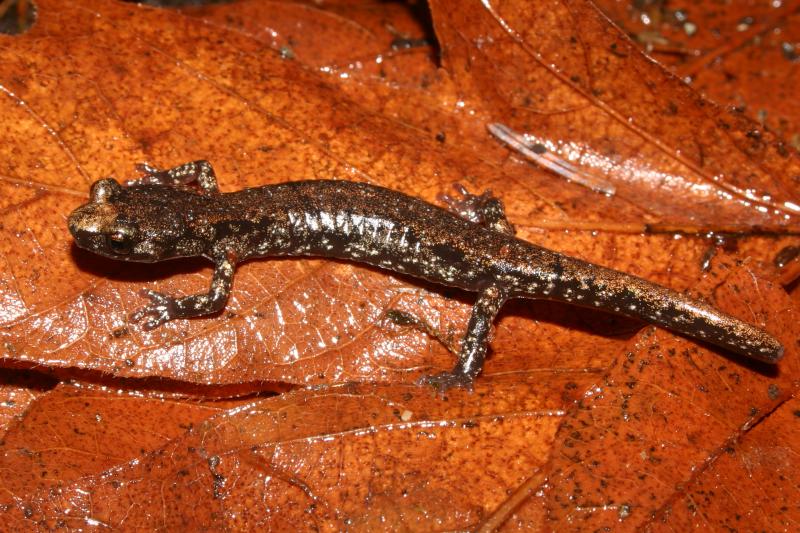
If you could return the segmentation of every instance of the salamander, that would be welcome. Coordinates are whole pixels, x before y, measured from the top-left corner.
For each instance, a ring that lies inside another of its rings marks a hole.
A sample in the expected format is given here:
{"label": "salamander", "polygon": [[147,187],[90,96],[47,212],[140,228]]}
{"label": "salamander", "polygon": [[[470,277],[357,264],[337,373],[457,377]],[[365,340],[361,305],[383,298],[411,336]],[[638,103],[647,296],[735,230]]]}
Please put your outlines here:
{"label": "salamander", "polygon": [[222,310],[228,300],[237,264],[253,258],[277,256],[315,256],[359,262],[439,284],[478,293],[454,369],[420,379],[443,390],[453,386],[470,387],[484,365],[491,325],[506,300],[518,298],[555,300],[636,318],[765,363],[776,363],[784,355],[781,343],[765,331],[724,313],[707,304],[638,277],[573,258],[516,238],[501,201],[487,193],[475,196],[460,188],[460,198],[446,197],[447,209],[397,191],[360,182],[337,180],[315,180],[288,182],[224,193],[219,190],[215,173],[207,161],[195,161],[164,171],[140,164],[141,178],[122,184],[112,178],[98,180],[90,187],[90,201],[74,210],[68,218],[69,229],[79,247],[113,259],[138,262],[156,262],[179,257],[200,256],[213,262],[214,270],[208,292],[178,298],[149,290],[143,293],[151,302],[129,318],[149,331],[171,320],[208,315]]}

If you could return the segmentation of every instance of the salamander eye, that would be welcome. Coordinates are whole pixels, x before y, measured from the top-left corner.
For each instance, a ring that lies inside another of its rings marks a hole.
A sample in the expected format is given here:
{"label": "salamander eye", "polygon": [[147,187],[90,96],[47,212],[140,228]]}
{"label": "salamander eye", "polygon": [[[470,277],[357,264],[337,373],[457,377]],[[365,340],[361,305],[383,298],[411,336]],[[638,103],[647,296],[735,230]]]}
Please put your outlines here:
{"label": "salamander eye", "polygon": [[133,237],[130,232],[122,230],[118,230],[106,236],[107,243],[110,249],[117,254],[124,255],[129,254],[133,246]]}

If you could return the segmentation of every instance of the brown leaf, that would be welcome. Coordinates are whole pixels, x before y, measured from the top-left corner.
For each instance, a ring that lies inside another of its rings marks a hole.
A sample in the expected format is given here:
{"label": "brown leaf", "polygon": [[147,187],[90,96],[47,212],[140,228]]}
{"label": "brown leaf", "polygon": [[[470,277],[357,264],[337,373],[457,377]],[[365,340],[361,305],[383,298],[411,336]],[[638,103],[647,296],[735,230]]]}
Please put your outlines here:
{"label": "brown leaf", "polygon": [[0,438],[5,435],[10,425],[29,408],[30,404],[35,401],[44,393],[50,389],[57,383],[53,380],[35,372],[22,372],[4,369],[0,373],[0,422]]}
{"label": "brown leaf", "polygon": [[[643,524],[683,496],[702,479],[696,465],[710,465],[796,387],[796,328],[792,303],[763,264],[796,241],[796,223],[780,203],[796,194],[796,154],[781,156],[767,133],[757,143],[746,135],[749,125],[723,114],[638,54],[589,4],[538,5],[471,3],[458,10],[432,3],[437,42],[405,4],[240,2],[184,13],[90,0],[69,3],[41,0],[34,27],[0,45],[0,232],[0,335],[4,372],[32,369],[76,382],[58,387],[9,384],[8,394],[29,394],[23,416],[7,416],[0,521],[4,529],[105,525],[121,528],[206,528],[465,529],[485,522],[551,527],[572,516],[594,523]],[[91,181],[109,175],[134,178],[133,163],[144,161],[164,167],[199,158],[212,160],[224,190],[306,178],[356,179],[384,185],[433,201],[457,181],[476,191],[493,187],[523,238],[710,298],[727,311],[764,326],[787,342],[787,357],[774,376],[684,339],[621,319],[550,302],[516,302],[506,307],[496,325],[491,358],[472,395],[457,390],[445,401],[411,384],[419,373],[452,366],[453,356],[425,333],[388,321],[387,311],[410,311],[452,342],[461,337],[473,298],[372,269],[326,260],[256,260],[239,268],[231,301],[221,316],[174,322],[149,333],[127,323],[127,314],[144,304],[138,293],[144,286],[177,295],[205,290],[211,270],[192,260],[140,266],[100,259],[73,247],[64,222],[69,211],[84,201]],[[496,122],[574,144],[614,161],[603,176],[617,185],[617,194],[605,197],[522,161],[486,133],[486,124]],[[741,236],[713,241],[674,230],[744,230]],[[644,483],[625,484],[633,456],[649,470]],[[733,186],[771,195],[748,206]],[[604,459],[599,466],[573,463],[575,450]],[[437,45],[445,53],[444,71],[432,59]],[[246,397],[267,389],[282,393],[269,399]],[[783,235],[751,235],[761,227]],[[566,113],[541,116],[541,106]],[[580,497],[575,481],[593,492]],[[317,385],[285,393],[292,384]],[[580,36],[578,54],[569,36]],[[609,507],[586,511],[596,501]],[[624,440],[630,423],[635,440]],[[707,177],[725,175],[722,185]]]}
{"label": "brown leaf", "polygon": [[708,3],[696,4],[687,9],[662,3],[651,3],[640,10],[614,2],[600,2],[601,8],[650,52],[654,58],[671,66],[672,71],[706,96],[722,104],[733,106],[756,123],[773,131],[796,150],[800,148],[800,106],[793,96],[793,88],[797,87],[800,74],[800,38],[798,22],[800,18],[800,2],[790,1],[761,4],[732,3],[723,11]]}
{"label": "brown leaf", "polygon": [[[574,0],[557,4],[504,0],[469,9],[452,2],[431,2],[437,33],[443,47],[443,60],[464,93],[478,95],[478,104],[486,121],[500,122],[529,135],[531,141],[577,165],[578,170],[602,177],[615,187],[619,197],[645,207],[647,217],[687,224],[714,224],[741,228],[746,226],[793,227],[798,213],[796,176],[800,175],[800,160],[796,152],[778,148],[772,135],[759,131],[754,135],[751,124],[703,99],[639,51],[633,43],[610,25],[590,1]],[[667,204],[658,199],[672,198]]]}
{"label": "brown leaf", "polygon": [[0,462],[4,474],[2,505],[19,505],[19,500],[39,491],[46,492],[53,488],[66,485],[86,476],[96,475],[119,466],[138,461],[142,454],[159,448],[195,425],[216,414],[229,405],[201,404],[197,400],[187,401],[161,394],[150,394],[139,392],[126,393],[93,386],[60,386],[43,395],[28,405],[24,416],[13,424],[3,438]]}
{"label": "brown leaf", "polygon": [[[457,390],[445,401],[434,400],[431,391],[411,386],[350,385],[304,390],[219,411],[212,406],[86,390],[57,390],[40,401],[4,441],[4,485],[10,496],[5,517],[8,527],[20,527],[28,521],[65,526],[93,523],[135,528],[262,527],[382,528],[389,524],[417,529],[461,529],[478,524],[506,501],[508,489],[522,485],[528,477],[548,479],[540,496],[528,502],[508,524],[543,527],[545,516],[551,523],[639,525],[661,512],[687,484],[711,469],[731,446],[777,404],[785,400],[797,375],[797,349],[792,346],[779,376],[761,375],[679,338],[651,329],[631,341],[631,353],[621,350],[609,373],[525,368],[481,378],[473,395]],[[771,308],[762,310],[749,295],[756,294],[752,275],[739,269],[720,285],[720,300],[734,302],[744,299],[758,316],[784,309],[787,301],[773,286],[758,284]],[[789,338],[797,336],[796,315],[784,315],[780,320]],[[74,413],[54,426],[54,412]],[[155,513],[145,502],[160,502]]]}
{"label": "brown leaf", "polygon": [[[74,391],[49,403],[91,401],[91,408],[79,410],[53,434],[51,407],[41,406],[41,414],[15,431],[16,438],[5,443],[4,483],[8,508],[3,520],[7,527],[23,527],[27,520],[76,528],[88,522],[127,528],[275,528],[300,527],[373,529],[403,523],[416,530],[434,522],[449,530],[475,521],[506,497],[505,488],[521,482],[526,472],[544,463],[562,412],[561,405],[586,377],[552,374],[547,387],[539,386],[539,376],[479,384],[474,394],[456,392],[448,402],[431,401],[431,392],[414,386],[343,386],[295,392],[232,409],[201,422],[195,417],[210,408],[177,402],[171,405],[146,399]],[[114,408],[133,413],[155,410],[155,417],[134,428],[109,428],[106,418]],[[40,475],[54,454],[75,458],[86,471],[79,480],[59,470]],[[191,426],[184,436],[170,441],[178,419]],[[87,460],[89,450],[107,464],[105,473]],[[462,491],[463,486],[481,487],[481,491]],[[48,453],[54,439],[60,447]],[[160,416],[177,419],[169,425]],[[27,484],[28,494],[15,490]],[[145,504],[159,501],[156,509]]]}
{"label": "brown leaf", "polygon": [[[714,527],[736,528],[736,524],[746,523],[750,526],[764,530],[792,530],[797,523],[799,494],[798,493],[800,467],[798,457],[800,405],[795,397],[784,402],[760,424],[742,438],[738,445],[725,448],[715,462],[688,485],[682,499],[664,508],[662,513],[663,529],[676,529]],[[737,490],[725,490],[732,486]],[[739,495],[750,495],[746,499]]]}
{"label": "brown leaf", "polygon": [[[790,353],[778,369],[765,369],[755,372],[712,355],[707,350],[682,339],[653,330],[642,334],[611,367],[609,373],[586,393],[573,412],[564,419],[556,437],[550,463],[544,469],[547,481],[543,488],[543,497],[530,500],[509,523],[540,523],[543,519],[561,524],[571,524],[579,530],[596,529],[622,524],[627,529],[653,526],[677,498],[683,497],[687,486],[714,468],[717,461],[752,427],[790,397],[795,387],[799,366],[797,356]],[[752,273],[741,269],[731,271],[727,279],[706,279],[706,286],[719,283],[720,305],[749,306],[755,317],[768,313],[790,352],[797,353],[798,321],[787,298],[769,284],[753,278]],[[769,298],[756,301],[752,295],[771,294]]]}

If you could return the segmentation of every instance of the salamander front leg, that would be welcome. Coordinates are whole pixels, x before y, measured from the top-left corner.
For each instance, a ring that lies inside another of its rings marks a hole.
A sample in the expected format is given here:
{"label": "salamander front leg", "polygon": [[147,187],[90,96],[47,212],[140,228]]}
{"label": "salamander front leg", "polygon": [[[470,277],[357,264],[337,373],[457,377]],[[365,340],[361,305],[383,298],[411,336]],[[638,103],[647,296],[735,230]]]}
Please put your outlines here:
{"label": "salamander front leg", "polygon": [[176,298],[151,290],[142,290],[142,295],[150,299],[151,303],[131,315],[129,319],[133,322],[138,322],[147,317],[142,327],[148,331],[154,329],[168,321],[179,318],[187,318],[207,315],[222,310],[225,306],[231,289],[235,267],[235,263],[232,258],[226,258],[215,262],[215,268],[210,287],[208,292],[180,298]]}
{"label": "salamander front leg", "polygon": [[463,185],[457,183],[453,185],[458,197],[443,194],[438,197],[447,206],[448,210],[464,219],[481,225],[492,230],[511,235],[515,235],[515,230],[512,224],[507,220],[502,202],[492,194],[490,190],[486,190],[480,195],[475,195],[469,192]]}
{"label": "salamander front leg", "polygon": [[214,170],[210,163],[205,160],[191,162],[166,170],[160,170],[147,164],[140,164],[136,165],[137,170],[143,173],[141,177],[134,180],[129,180],[125,185],[152,185],[185,186],[195,182],[205,192],[214,194],[219,192],[218,186]]}
{"label": "salamander front leg", "polygon": [[492,286],[481,292],[473,307],[466,334],[462,342],[458,361],[452,371],[424,377],[419,380],[418,384],[430,384],[443,393],[451,387],[464,387],[471,390],[473,381],[482,369],[487,351],[488,339],[494,319],[507,298],[505,293],[499,286]]}

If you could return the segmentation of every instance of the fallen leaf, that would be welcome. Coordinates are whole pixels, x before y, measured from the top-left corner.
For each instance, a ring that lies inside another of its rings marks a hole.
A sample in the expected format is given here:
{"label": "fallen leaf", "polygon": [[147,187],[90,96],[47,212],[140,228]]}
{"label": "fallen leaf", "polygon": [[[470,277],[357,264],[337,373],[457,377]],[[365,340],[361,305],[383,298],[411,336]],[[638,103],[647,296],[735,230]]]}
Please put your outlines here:
{"label": "fallen leaf", "polygon": [[13,424],[3,438],[0,462],[4,471],[2,505],[17,505],[31,494],[41,491],[46,492],[87,476],[96,475],[128,463],[140,461],[142,455],[151,452],[205,420],[230,407],[231,402],[187,400],[166,394],[149,394],[142,389],[125,393],[91,385],[75,386],[61,385],[28,404],[25,414]]}
{"label": "fallen leaf", "polygon": [[[777,408],[782,408],[796,389],[798,361],[790,356],[778,369],[748,369],[711,355],[707,349],[655,329],[643,333],[611,364],[607,372],[564,417],[554,441],[549,464],[542,466],[529,496],[518,510],[504,509],[503,518],[512,529],[541,528],[546,524],[559,524],[563,530],[595,530],[615,526],[628,530],[660,527],[662,516],[669,516],[675,501],[694,496],[689,487],[727,466],[718,466],[729,449],[737,447],[740,440],[750,440],[748,446],[762,446],[768,454],[772,441],[748,432]],[[726,280],[705,279],[706,287],[721,282],[719,297],[729,303],[738,300],[757,314],[765,313],[777,320],[787,346],[796,354],[797,318],[791,310],[791,301],[768,283],[752,278],[752,274],[740,269],[729,271]],[[772,296],[758,304],[752,299],[757,293]],[[724,522],[730,515],[717,515]],[[735,483],[727,489],[737,491]]]}
{"label": "fallen leaf", "polygon": [[682,7],[663,3],[653,3],[641,10],[615,2],[599,2],[601,9],[645,47],[653,57],[666,64],[682,79],[691,83],[692,87],[718,103],[731,106],[754,122],[773,131],[796,150],[800,147],[800,105],[793,96],[793,88],[797,86],[800,73],[800,38],[797,21],[800,16],[800,2],[790,1],[758,4],[732,3],[725,9],[718,9],[710,3]]}
{"label": "fallen leaf", "polygon": [[[792,301],[776,283],[780,273],[764,264],[797,242],[796,216],[786,204],[796,196],[797,153],[782,151],[771,133],[752,140],[749,121],[721,112],[647,59],[587,2],[552,5],[475,2],[456,9],[431,2],[433,35],[419,7],[390,3],[244,2],[180,11],[89,0],[67,3],[37,1],[37,20],[26,34],[0,38],[0,233],[0,334],[4,372],[36,374],[47,386],[9,385],[5,398],[30,393],[21,410],[8,411],[0,458],[4,469],[0,522],[8,529],[38,527],[202,528],[463,529],[491,523],[542,528],[594,523],[646,524],[713,470],[725,448],[734,445],[796,389],[796,328]],[[396,310],[413,314],[453,344],[462,337],[473,296],[348,263],[314,259],[253,261],[239,267],[231,302],[220,316],[176,321],[149,333],[126,321],[144,302],[138,293],[145,287],[176,295],[206,290],[211,269],[198,260],[136,266],[95,257],[73,246],[64,219],[100,177],[133,178],[135,162],[165,167],[196,159],[211,160],[224,191],[298,179],[353,179],[384,185],[434,202],[457,181],[477,192],[490,187],[504,202],[521,238],[686,290],[780,336],[788,352],[775,375],[687,340],[626,320],[551,302],[513,302],[496,323],[491,357],[472,395],[456,390],[445,401],[411,383],[421,374],[453,365],[453,356],[431,336],[387,318]],[[616,194],[603,196],[525,161],[486,132],[492,122],[582,149],[582,166],[598,153],[613,165],[589,169],[614,183]],[[650,478],[628,484],[632,453]],[[573,461],[575,450],[604,459],[598,467]],[[731,230],[738,235],[712,239],[691,232]],[[639,422],[625,441],[626,417]],[[574,499],[576,481],[592,491]],[[602,439],[579,426],[589,420]],[[649,451],[669,440],[664,452]]]}
{"label": "fallen leaf", "polygon": [[[585,376],[553,375],[545,389],[534,376],[479,385],[474,395],[458,392],[447,402],[431,401],[431,392],[414,386],[347,385],[313,390],[299,390],[280,397],[256,401],[195,424],[182,436],[163,444],[103,472],[87,464],[85,476],[72,480],[50,475],[41,480],[38,471],[6,465],[4,479],[8,486],[35,476],[29,494],[14,492],[3,519],[7,527],[22,527],[29,520],[75,528],[87,523],[132,528],[298,528],[340,529],[347,526],[368,529],[403,523],[415,529],[430,529],[424,524],[437,524],[448,530],[479,520],[487,505],[496,505],[506,497],[506,488],[520,482],[525,473],[543,462],[562,413],[558,405],[578,387],[566,387],[575,378],[581,383]],[[32,424],[17,434],[34,442],[6,443],[6,453],[21,467],[29,460],[17,450],[39,457],[42,443],[34,436],[48,433],[48,428]],[[131,397],[105,400],[117,407],[122,399],[133,412],[144,409],[166,414],[155,402]],[[102,450],[120,440],[113,434],[94,430],[90,439],[75,437],[73,441],[93,442]],[[64,424],[63,430],[97,428],[99,424],[85,411]],[[60,453],[81,458],[79,445],[73,444]],[[161,426],[168,437],[170,428],[156,423],[143,425],[142,433]],[[188,405],[178,404],[171,408],[187,411],[182,417],[189,421]],[[481,487],[481,491],[460,491],[466,485]],[[113,454],[124,459],[124,449]]]}
{"label": "fallen leaf", "polygon": [[0,420],[0,439],[5,434],[9,426],[30,407],[31,403],[36,401],[41,395],[45,394],[57,384],[56,380],[34,372],[26,372],[3,369],[0,373]]}
{"label": "fallen leaf", "polygon": [[[715,462],[687,486],[682,498],[665,507],[658,519],[663,520],[663,529],[718,527],[736,528],[736,524],[745,523],[764,530],[796,529],[798,522],[798,466],[798,419],[800,415],[800,406],[796,397],[784,402],[759,425],[743,436],[740,442],[724,449]],[[753,495],[748,499],[739,498],[741,494]]]}
{"label": "fallen leaf", "polygon": [[[598,174],[615,187],[617,196],[643,207],[646,216],[693,225],[712,224],[733,227],[760,225],[780,230],[794,227],[799,208],[795,177],[800,175],[800,160],[796,152],[778,146],[773,135],[759,131],[755,135],[752,123],[705,100],[659,65],[649,60],[629,39],[611,27],[592,2],[578,0],[554,4],[508,0],[483,3],[482,8],[466,9],[455,3],[431,2],[437,35],[442,43],[443,61],[464,93],[477,95],[481,110],[490,122],[500,122],[528,135],[529,142],[575,165],[579,173]],[[655,199],[666,197],[674,199],[668,204]]]}

